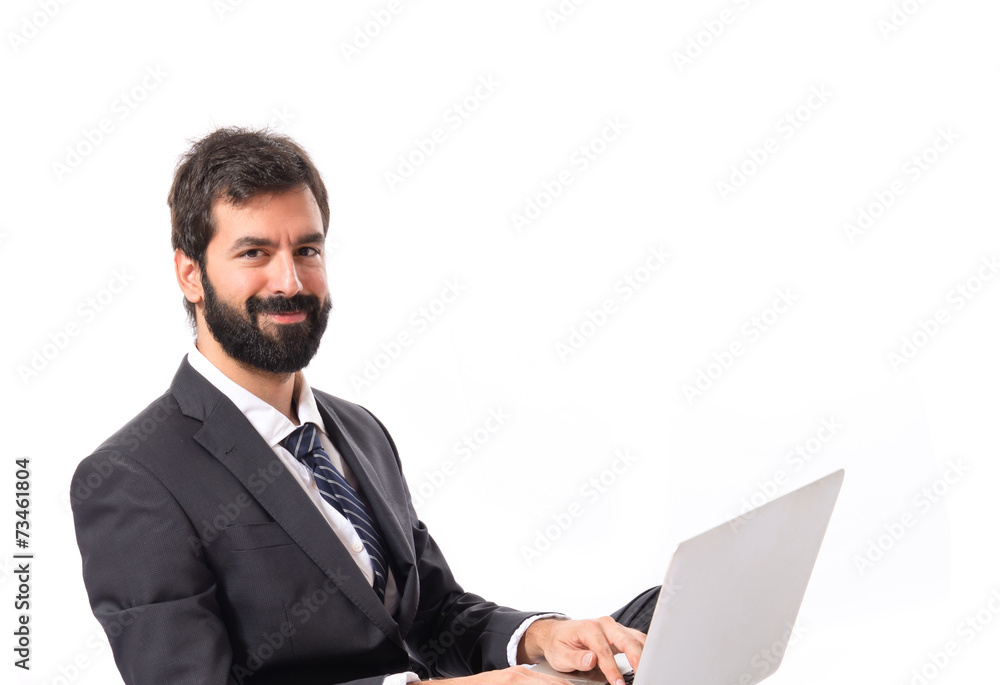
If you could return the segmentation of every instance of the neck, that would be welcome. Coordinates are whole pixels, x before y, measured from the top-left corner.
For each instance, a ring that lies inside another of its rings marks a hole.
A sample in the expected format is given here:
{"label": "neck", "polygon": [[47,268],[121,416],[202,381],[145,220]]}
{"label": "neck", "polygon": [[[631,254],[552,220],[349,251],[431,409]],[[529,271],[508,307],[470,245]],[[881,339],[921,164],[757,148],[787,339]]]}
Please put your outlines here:
{"label": "neck", "polygon": [[299,425],[294,400],[297,396],[299,373],[275,374],[238,362],[228,355],[211,335],[199,335],[195,343],[198,350],[224,374],[233,381],[271,406],[288,418],[294,424]]}

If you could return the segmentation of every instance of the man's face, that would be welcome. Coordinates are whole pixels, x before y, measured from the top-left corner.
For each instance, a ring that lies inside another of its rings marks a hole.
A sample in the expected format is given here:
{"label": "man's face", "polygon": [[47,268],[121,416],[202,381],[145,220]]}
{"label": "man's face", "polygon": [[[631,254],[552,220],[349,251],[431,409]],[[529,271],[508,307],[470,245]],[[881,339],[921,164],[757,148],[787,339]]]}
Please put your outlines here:
{"label": "man's face", "polygon": [[305,367],[315,354],[326,327],[331,306],[326,280],[322,218],[311,191],[304,189],[260,195],[240,208],[220,201],[212,207],[216,231],[206,250],[202,282],[204,293],[203,317],[208,330],[227,355],[238,362],[270,373],[287,374]]}

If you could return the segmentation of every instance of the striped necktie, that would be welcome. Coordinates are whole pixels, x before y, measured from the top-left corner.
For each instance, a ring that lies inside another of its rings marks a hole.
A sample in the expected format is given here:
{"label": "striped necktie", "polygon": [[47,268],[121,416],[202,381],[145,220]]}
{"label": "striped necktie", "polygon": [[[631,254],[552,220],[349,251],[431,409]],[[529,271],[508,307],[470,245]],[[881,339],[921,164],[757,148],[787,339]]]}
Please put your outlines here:
{"label": "striped necktie", "polygon": [[304,423],[280,443],[294,456],[312,470],[315,482],[323,498],[341,513],[352,523],[363,542],[372,561],[375,578],[374,588],[380,599],[384,600],[387,567],[382,536],[366,505],[355,490],[334,466],[322,445],[316,427],[310,423]]}

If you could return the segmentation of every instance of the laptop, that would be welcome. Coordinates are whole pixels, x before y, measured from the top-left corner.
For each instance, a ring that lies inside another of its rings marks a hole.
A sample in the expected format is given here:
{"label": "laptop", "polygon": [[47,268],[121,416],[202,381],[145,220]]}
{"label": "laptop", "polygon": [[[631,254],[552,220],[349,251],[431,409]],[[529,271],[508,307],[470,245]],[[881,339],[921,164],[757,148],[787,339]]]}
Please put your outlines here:
{"label": "laptop", "polygon": [[[679,544],[673,554],[651,622],[640,664],[634,673],[625,673],[626,682],[636,685],[753,685],[772,675],[780,665],[787,647],[801,634],[794,624],[844,477],[843,468]],[[575,684],[607,683],[600,671],[568,674],[557,672],[544,662],[534,667],[537,671],[563,677]],[[628,670],[627,662],[619,654],[618,662]]]}

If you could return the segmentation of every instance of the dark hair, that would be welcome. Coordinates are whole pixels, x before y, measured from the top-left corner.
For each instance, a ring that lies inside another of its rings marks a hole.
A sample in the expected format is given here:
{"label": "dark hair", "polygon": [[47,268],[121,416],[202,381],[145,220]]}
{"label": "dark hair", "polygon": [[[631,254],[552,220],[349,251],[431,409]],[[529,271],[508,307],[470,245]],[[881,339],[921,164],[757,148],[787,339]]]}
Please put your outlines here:
{"label": "dark hair", "polygon": [[[171,244],[197,263],[204,274],[206,248],[215,232],[212,216],[213,202],[223,200],[239,207],[262,193],[278,192],[304,186],[310,189],[319,207],[322,217],[324,234],[328,231],[329,221],[328,195],[320,174],[305,151],[289,137],[262,130],[228,127],[219,129],[192,144],[191,148],[179,161],[167,200],[171,213]],[[184,304],[190,318],[194,321],[194,304],[185,299]]]}

